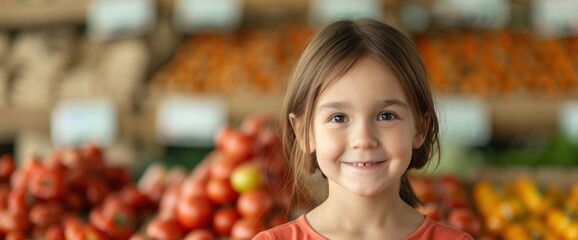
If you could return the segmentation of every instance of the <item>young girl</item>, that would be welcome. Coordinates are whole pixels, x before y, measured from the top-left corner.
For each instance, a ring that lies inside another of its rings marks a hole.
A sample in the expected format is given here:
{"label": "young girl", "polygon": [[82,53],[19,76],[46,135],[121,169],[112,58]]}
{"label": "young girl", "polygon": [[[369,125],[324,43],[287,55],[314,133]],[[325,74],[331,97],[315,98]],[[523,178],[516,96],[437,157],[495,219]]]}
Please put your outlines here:
{"label": "young girl", "polygon": [[260,233],[253,239],[470,239],[474,239],[467,234],[428,218],[418,212],[415,208],[420,202],[414,193],[408,181],[407,170],[422,168],[439,148],[437,118],[424,65],[412,40],[397,30],[380,21],[368,19],[361,19],[356,21],[342,20],[329,25],[320,31],[309,43],[297,64],[289,84],[283,111],[284,117],[284,148],[292,163],[298,187],[302,187],[302,177],[320,171],[327,182],[328,195],[324,201],[310,211],[291,222]]}

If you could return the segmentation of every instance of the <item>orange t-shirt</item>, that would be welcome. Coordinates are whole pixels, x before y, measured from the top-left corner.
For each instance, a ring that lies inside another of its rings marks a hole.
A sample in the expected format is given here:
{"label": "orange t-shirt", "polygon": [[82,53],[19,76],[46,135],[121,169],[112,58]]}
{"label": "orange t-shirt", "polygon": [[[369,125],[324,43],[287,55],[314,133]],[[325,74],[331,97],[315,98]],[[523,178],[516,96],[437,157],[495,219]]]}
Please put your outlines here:
{"label": "orange t-shirt", "polygon": [[[324,240],[328,239],[318,233],[310,226],[305,217],[304,214],[297,219],[288,223],[281,225],[260,233],[252,239],[255,240],[294,239],[297,240]],[[429,240],[446,239],[473,240],[473,238],[468,234],[451,227],[435,221],[428,217],[425,220],[415,232],[406,238],[406,240]]]}

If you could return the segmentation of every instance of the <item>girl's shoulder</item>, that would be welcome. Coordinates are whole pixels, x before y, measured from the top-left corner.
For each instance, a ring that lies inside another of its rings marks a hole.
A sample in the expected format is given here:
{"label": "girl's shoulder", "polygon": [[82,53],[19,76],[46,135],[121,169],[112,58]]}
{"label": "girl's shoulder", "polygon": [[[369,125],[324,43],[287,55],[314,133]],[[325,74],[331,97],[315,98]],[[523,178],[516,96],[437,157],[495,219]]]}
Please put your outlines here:
{"label": "girl's shoulder", "polygon": [[272,228],[262,232],[255,236],[252,240],[269,240],[278,239],[313,240],[327,240],[318,233],[310,226],[305,217],[305,215],[301,215],[301,216],[294,220],[289,222]]}
{"label": "girl's shoulder", "polygon": [[428,240],[445,239],[473,240],[474,238],[468,234],[462,231],[455,228],[436,221],[428,217],[427,216],[422,224],[413,234],[406,238],[406,240]]}

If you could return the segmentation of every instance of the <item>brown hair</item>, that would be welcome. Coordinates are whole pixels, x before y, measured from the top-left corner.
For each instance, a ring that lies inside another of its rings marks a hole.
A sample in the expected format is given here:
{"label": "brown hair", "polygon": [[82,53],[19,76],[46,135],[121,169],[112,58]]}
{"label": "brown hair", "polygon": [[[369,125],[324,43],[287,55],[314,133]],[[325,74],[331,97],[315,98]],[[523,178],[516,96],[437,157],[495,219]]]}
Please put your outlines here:
{"label": "brown hair", "polygon": [[[302,177],[307,174],[312,175],[317,169],[315,154],[310,154],[309,143],[309,136],[313,115],[313,111],[319,96],[333,81],[347,72],[363,57],[373,57],[382,61],[395,75],[400,82],[412,109],[412,113],[416,120],[416,127],[419,132],[424,133],[425,141],[421,147],[413,150],[411,161],[408,169],[419,169],[425,166],[436,152],[440,150],[438,135],[439,126],[425,68],[415,44],[410,38],[394,28],[378,20],[369,19],[343,20],[337,21],[320,30],[309,42],[296,65],[290,79],[284,102],[282,119],[284,151],[292,166],[294,182],[293,189],[294,194],[308,195],[307,187]],[[408,182],[407,171],[402,175],[400,190],[400,196],[405,202],[414,207],[421,203]],[[291,113],[301,120],[302,126],[294,131],[299,131],[298,135],[303,137],[303,142],[299,143],[291,125],[289,117]]]}

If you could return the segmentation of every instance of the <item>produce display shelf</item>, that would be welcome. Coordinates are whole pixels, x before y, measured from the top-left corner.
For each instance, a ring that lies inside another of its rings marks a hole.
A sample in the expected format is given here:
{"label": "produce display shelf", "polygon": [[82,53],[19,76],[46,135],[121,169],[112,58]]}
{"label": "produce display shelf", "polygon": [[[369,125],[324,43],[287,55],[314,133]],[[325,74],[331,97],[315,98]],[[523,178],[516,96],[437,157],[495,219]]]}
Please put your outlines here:
{"label": "produce display shelf", "polygon": [[[502,139],[512,139],[525,137],[530,138],[540,138],[549,137],[559,133],[561,112],[563,104],[568,101],[575,101],[575,99],[567,98],[499,97],[488,99],[482,99],[481,102],[486,104],[489,115],[493,138]],[[196,98],[206,96],[213,99],[217,98],[222,100],[228,110],[228,118],[233,123],[238,122],[250,115],[263,113],[270,114],[280,114],[283,101],[283,95],[262,95],[245,92],[246,93],[223,94],[190,94]],[[156,93],[144,101],[142,111],[135,113],[120,111],[120,127],[123,134],[130,134],[136,137],[150,138],[154,135],[155,120],[161,101],[172,94],[166,93]],[[50,128],[50,110],[29,110],[10,108],[0,108],[0,135],[8,133],[15,133],[21,130],[32,129],[48,132]]]}

